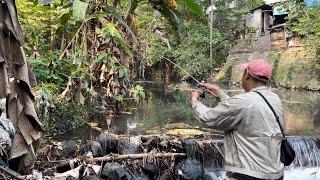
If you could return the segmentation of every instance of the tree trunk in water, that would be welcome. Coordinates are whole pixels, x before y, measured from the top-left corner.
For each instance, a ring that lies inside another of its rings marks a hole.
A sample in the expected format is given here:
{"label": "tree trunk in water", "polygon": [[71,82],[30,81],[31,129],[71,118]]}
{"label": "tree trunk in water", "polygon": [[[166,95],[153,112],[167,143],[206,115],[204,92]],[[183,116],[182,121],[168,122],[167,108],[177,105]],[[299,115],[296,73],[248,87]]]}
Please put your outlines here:
{"label": "tree trunk in water", "polygon": [[171,64],[170,64],[166,62],[165,63],[165,80],[164,78],[165,82],[166,85],[170,83],[171,79]]}

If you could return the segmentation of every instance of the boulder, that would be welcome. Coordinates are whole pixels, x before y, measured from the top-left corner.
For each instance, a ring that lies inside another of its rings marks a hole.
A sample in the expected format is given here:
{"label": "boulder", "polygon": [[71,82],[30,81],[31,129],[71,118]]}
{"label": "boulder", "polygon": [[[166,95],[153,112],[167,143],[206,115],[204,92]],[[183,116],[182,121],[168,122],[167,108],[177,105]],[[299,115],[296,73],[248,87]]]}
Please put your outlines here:
{"label": "boulder", "polygon": [[168,170],[166,171],[157,179],[162,180],[174,180],[179,179],[170,171]]}
{"label": "boulder", "polygon": [[63,147],[62,145],[63,150],[61,155],[63,156],[61,157],[70,158],[71,158],[75,156],[77,152],[78,148],[77,147],[77,142],[72,140],[71,141],[67,141],[63,143]]}
{"label": "boulder", "polygon": [[119,153],[122,154],[131,154],[140,153],[141,151],[141,146],[142,142],[140,137],[138,136],[133,136],[127,139],[121,139],[119,142]]}
{"label": "boulder", "polygon": [[102,152],[101,150],[103,156],[104,155],[111,153],[117,153],[118,142],[116,138],[112,136],[103,134],[102,134],[100,135],[96,138],[96,140],[101,146]]}
{"label": "boulder", "polygon": [[93,141],[92,144],[91,153],[92,151],[93,157],[98,157],[102,155],[102,148],[100,143],[96,141]]}
{"label": "boulder", "polygon": [[180,162],[177,167],[178,171],[178,174],[180,179],[189,180],[193,180],[202,179],[203,177],[203,168],[201,163],[195,159],[189,158]]}
{"label": "boulder", "polygon": [[101,178],[108,180],[128,180],[132,178],[130,174],[127,172],[125,170],[119,163],[115,162],[116,163],[107,163],[105,164],[101,174]]}
{"label": "boulder", "polygon": [[143,172],[149,177],[152,179],[155,177],[158,170],[157,166],[153,163],[145,163],[142,167]]}

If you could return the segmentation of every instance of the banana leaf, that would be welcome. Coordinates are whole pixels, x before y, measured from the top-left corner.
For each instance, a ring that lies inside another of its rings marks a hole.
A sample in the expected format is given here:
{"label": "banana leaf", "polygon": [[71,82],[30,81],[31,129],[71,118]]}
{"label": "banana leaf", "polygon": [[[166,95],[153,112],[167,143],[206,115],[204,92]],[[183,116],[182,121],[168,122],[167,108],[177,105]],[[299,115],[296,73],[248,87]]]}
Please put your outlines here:
{"label": "banana leaf", "polygon": [[111,39],[112,38],[114,40],[125,50],[126,54],[130,56],[131,57],[133,57],[133,55],[128,44],[122,36],[120,32],[116,29],[116,25],[112,23],[107,23],[105,27],[102,28],[99,36],[103,38],[106,43],[108,43]]}
{"label": "banana leaf", "polygon": [[106,5],[104,6],[104,10],[112,15],[116,18],[117,22],[126,28],[127,32],[131,35],[133,41],[136,45],[140,45],[139,44],[138,40],[134,33],[124,20],[123,20],[121,16],[113,7]]}
{"label": "banana leaf", "polygon": [[171,15],[172,13],[171,17],[171,21],[175,21],[174,22],[178,30],[179,35],[180,39],[181,40],[183,41],[188,36],[187,31],[183,23],[183,22],[174,11],[170,9]]}
{"label": "banana leaf", "polygon": [[88,7],[89,3],[87,2],[83,2],[79,0],[74,0],[73,5],[73,15],[74,19],[80,21],[85,20],[86,11]]}
{"label": "banana leaf", "polygon": [[179,0],[183,3],[188,7],[191,11],[200,16],[203,16],[204,14],[203,9],[200,4],[197,3],[193,0]]}

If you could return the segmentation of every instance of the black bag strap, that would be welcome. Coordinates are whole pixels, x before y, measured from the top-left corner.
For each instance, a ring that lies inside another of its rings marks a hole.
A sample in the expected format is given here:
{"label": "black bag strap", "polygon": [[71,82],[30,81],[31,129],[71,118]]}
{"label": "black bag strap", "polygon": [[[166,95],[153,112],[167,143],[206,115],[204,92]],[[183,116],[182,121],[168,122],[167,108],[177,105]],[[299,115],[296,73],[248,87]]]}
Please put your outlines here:
{"label": "black bag strap", "polygon": [[261,93],[257,91],[252,91],[255,92],[261,96],[267,104],[273,113],[280,128],[281,132],[283,136],[284,139],[285,137],[285,136],[281,125],[279,120],[279,116],[278,116],[273,108],[267,100]]}

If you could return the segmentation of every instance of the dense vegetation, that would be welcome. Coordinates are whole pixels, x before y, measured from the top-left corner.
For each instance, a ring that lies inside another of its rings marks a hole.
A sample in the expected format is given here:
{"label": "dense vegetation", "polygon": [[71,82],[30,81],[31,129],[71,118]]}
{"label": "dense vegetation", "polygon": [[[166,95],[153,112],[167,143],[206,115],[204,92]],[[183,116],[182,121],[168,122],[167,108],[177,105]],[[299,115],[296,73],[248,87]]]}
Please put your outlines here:
{"label": "dense vegetation", "polygon": [[[262,0],[245,0],[233,2],[226,0],[218,1],[214,4],[217,10],[213,12],[215,19],[210,19],[211,12],[205,13],[211,4],[210,0],[199,1],[187,0],[133,0],[93,1],[41,0],[37,1],[17,0],[17,6],[20,20],[28,42],[24,47],[29,61],[39,84],[34,88],[38,93],[38,109],[50,133],[56,132],[59,128],[58,122],[67,122],[73,127],[83,124],[84,119],[91,117],[91,113],[99,111],[116,113],[122,108],[126,100],[133,99],[137,102],[144,97],[144,88],[136,84],[134,80],[149,78],[153,80],[158,78],[169,80],[173,77],[184,78],[188,76],[169,63],[166,59],[173,61],[198,78],[209,76],[213,68],[221,66],[226,60],[231,46],[236,42],[240,33],[247,30],[238,23],[248,14],[249,10],[261,4]],[[300,13],[299,8],[304,8],[296,5],[289,25],[292,32],[304,37],[319,48],[319,15],[319,8],[312,8]],[[73,114],[80,114],[71,117],[61,116],[66,109],[73,109]]]}

